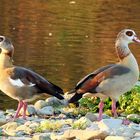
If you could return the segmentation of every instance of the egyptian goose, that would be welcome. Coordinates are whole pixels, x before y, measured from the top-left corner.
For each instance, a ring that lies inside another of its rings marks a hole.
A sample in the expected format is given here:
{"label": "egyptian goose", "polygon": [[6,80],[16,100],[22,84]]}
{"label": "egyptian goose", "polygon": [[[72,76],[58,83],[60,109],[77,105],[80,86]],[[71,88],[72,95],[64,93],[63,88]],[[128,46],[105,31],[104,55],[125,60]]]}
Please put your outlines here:
{"label": "egyptian goose", "polygon": [[14,48],[10,40],[7,38],[3,36],[0,36],[0,47],[1,51],[0,56],[0,90],[4,92],[5,94],[14,99],[19,101],[19,102],[16,114],[15,113],[14,119],[18,118],[19,116],[19,112],[23,106],[23,118],[26,118],[26,116],[27,102],[30,101],[43,94],[47,94],[52,95],[56,97],[61,100],[65,98],[59,94],[64,94],[62,89],[59,87],[48,81],[44,78],[38,74],[30,70],[23,67],[15,66],[12,63],[12,59],[14,51]]}
{"label": "egyptian goose", "polygon": [[75,94],[69,101],[69,103],[73,103],[79,100],[85,93],[89,92],[95,95],[96,97],[96,94],[102,94],[101,100],[99,104],[99,115],[98,120],[100,121],[102,118],[103,109],[104,105],[103,100],[105,96],[110,97],[112,100],[112,112],[116,118],[117,114],[116,109],[116,101],[118,100],[119,96],[128,91],[133,87],[138,80],[139,76],[139,70],[137,62],[135,58],[131,52],[128,47],[128,44],[135,42],[136,42],[140,43],[140,41],[137,37],[134,31],[129,29],[123,29],[117,36],[115,46],[119,61],[118,63],[105,66],[98,69],[92,73],[86,76],[80,81],[79,81],[74,90]]}

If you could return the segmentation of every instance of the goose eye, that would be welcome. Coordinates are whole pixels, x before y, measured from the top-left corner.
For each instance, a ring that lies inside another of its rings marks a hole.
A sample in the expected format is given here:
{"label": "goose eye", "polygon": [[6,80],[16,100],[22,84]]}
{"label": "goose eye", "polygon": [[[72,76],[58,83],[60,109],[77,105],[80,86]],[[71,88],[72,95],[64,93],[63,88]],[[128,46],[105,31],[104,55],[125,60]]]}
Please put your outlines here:
{"label": "goose eye", "polygon": [[2,42],[4,40],[3,37],[0,37],[0,42]]}
{"label": "goose eye", "polygon": [[133,34],[133,32],[131,31],[127,31],[126,34],[128,36],[132,36]]}

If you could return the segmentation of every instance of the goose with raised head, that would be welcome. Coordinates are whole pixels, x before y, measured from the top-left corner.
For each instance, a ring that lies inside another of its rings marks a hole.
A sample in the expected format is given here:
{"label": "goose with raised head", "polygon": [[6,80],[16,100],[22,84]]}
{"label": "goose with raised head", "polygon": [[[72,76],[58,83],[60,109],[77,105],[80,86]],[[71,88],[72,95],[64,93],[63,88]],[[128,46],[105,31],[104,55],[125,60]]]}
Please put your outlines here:
{"label": "goose with raised head", "polygon": [[89,92],[96,96],[101,95],[101,100],[99,104],[99,115],[98,120],[101,120],[103,111],[104,103],[103,101],[105,97],[110,97],[112,100],[112,113],[116,116],[117,116],[116,107],[116,102],[120,96],[121,95],[126,92],[130,90],[135,84],[138,80],[139,76],[139,68],[136,60],[129,48],[128,45],[131,43],[135,42],[140,43],[140,41],[137,37],[136,33],[133,30],[129,29],[123,29],[117,36],[116,42],[115,45],[116,52],[119,59],[118,63],[105,66],[98,69],[92,73],[86,76],[80,81],[78,83],[74,89],[73,91],[74,95],[69,101],[69,103],[73,103],[78,101],[84,94]]}

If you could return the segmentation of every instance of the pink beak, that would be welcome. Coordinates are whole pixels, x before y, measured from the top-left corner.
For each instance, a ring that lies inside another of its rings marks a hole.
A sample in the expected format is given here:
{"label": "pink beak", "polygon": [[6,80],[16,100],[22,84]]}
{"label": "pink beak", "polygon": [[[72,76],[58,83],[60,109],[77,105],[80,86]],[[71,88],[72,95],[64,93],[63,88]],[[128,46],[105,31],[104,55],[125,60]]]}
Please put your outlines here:
{"label": "pink beak", "polygon": [[140,43],[140,40],[135,36],[134,35],[133,41],[137,43]]}

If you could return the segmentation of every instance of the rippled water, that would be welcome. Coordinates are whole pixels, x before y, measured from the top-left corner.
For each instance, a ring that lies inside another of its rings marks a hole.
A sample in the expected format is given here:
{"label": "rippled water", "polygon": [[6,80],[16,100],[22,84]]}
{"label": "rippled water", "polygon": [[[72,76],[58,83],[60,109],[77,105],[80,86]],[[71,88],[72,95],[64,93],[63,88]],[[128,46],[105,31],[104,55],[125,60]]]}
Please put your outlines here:
{"label": "rippled water", "polygon": [[[117,33],[121,30],[125,28],[130,28],[135,30],[140,38],[140,0],[131,1],[133,0],[85,0],[77,0],[73,1],[67,0],[36,0],[32,1],[28,0],[0,0],[0,34],[8,36],[12,41],[14,45],[15,49],[14,60],[14,64],[26,67],[31,69],[37,72],[49,80],[63,88],[65,92],[73,88],[76,83],[84,76],[89,73],[93,71],[97,68],[107,64],[116,62],[117,60],[114,47],[114,43]],[[12,100],[5,95],[0,95],[0,109],[7,108],[16,107],[16,101]],[[131,49],[135,55],[137,59],[140,65],[140,46],[136,45],[132,45]]]}

